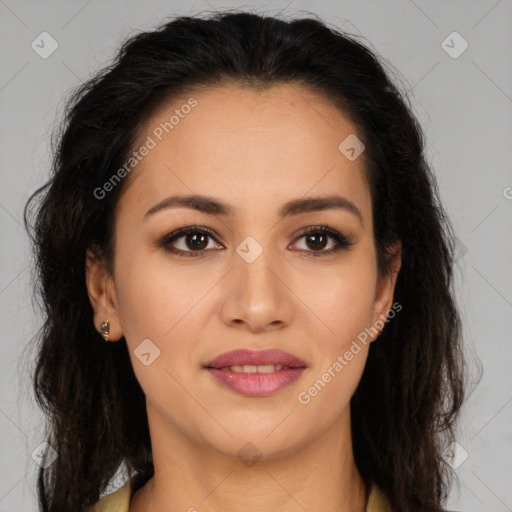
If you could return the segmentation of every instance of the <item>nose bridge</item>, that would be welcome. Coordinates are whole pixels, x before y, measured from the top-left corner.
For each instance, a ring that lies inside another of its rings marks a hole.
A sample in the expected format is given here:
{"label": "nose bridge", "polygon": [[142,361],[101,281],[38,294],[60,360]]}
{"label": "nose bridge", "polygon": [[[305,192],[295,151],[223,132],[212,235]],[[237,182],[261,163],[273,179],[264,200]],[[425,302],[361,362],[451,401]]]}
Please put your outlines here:
{"label": "nose bridge", "polygon": [[[284,323],[288,323],[291,310],[289,302],[291,298],[287,296],[287,289],[279,277],[280,270],[283,266],[278,257],[279,251],[275,248],[260,243],[255,237],[248,236],[236,247],[236,251],[233,255],[233,262],[234,266],[229,286],[230,290],[226,297],[222,308],[225,322],[245,323],[252,331],[258,331]],[[265,237],[265,241],[269,241],[272,237]],[[263,238],[264,234],[258,236]]]}
{"label": "nose bridge", "polygon": [[236,255],[237,279],[248,288],[247,292],[256,293],[261,289],[264,293],[278,293],[279,283],[276,283],[276,274],[280,264],[277,260],[277,251],[271,247],[269,241],[271,237],[266,237],[264,242],[262,239],[264,235],[260,235],[261,244],[254,236],[247,236],[236,248]]}

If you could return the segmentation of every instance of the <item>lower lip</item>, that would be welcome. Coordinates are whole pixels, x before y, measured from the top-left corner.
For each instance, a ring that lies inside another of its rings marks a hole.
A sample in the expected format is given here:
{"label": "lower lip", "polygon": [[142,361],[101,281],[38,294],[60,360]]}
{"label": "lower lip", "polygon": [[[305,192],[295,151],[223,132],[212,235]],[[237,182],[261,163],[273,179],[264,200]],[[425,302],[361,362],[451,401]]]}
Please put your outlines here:
{"label": "lower lip", "polygon": [[268,396],[288,386],[300,377],[305,368],[288,368],[279,370],[272,373],[240,373],[229,370],[224,370],[212,368],[207,368],[208,372],[220,383],[241,394],[247,396]]}

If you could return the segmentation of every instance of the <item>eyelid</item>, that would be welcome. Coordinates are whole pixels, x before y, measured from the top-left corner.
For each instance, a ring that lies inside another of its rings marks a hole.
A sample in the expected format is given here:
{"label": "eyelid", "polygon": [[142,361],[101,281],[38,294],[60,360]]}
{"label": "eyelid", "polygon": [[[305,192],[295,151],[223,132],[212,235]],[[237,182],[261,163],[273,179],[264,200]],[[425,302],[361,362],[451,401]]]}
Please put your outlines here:
{"label": "eyelid", "polygon": [[[171,247],[171,243],[189,234],[205,234],[219,244],[217,234],[210,228],[193,224],[175,230],[162,236],[157,237],[155,244],[167,251],[181,256],[202,257],[212,250],[205,249],[196,251],[189,250],[185,251]],[[332,239],[336,242],[336,246],[328,250],[312,251],[298,250],[298,252],[304,252],[308,253],[308,257],[320,257],[333,255],[342,249],[347,249],[356,243],[352,241],[351,234],[346,236],[337,230],[326,225],[318,224],[320,225],[310,225],[294,234],[294,243],[307,235],[320,233]]]}
{"label": "eyelid", "polygon": [[336,242],[336,246],[330,250],[324,251],[305,251],[309,257],[333,256],[342,249],[346,249],[355,244],[351,235],[346,235],[333,228],[326,225],[320,224],[318,225],[312,225],[302,230],[295,236],[295,240],[299,240],[306,236],[319,233],[327,236]]}
{"label": "eyelid", "polygon": [[[158,236],[155,241],[156,246],[175,254],[192,253],[195,251],[183,251],[179,249],[170,249],[169,247],[171,243],[191,233],[199,233],[207,235],[218,243],[219,243],[217,235],[214,230],[210,229],[210,228],[195,224],[187,226],[177,229],[169,233],[166,231],[164,235]],[[203,250],[201,251],[197,251],[197,255],[207,252]]]}

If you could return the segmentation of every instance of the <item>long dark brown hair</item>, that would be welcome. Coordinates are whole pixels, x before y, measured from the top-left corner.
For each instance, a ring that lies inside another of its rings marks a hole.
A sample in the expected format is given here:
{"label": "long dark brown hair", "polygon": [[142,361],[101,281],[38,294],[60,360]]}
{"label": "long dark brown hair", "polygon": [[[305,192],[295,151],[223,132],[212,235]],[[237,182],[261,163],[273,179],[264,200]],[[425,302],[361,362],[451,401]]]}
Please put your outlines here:
{"label": "long dark brown hair", "polygon": [[[284,83],[303,85],[327,98],[358,127],[358,137],[365,143],[364,162],[372,199],[374,236],[380,274],[388,273],[388,249],[396,241],[402,242],[402,263],[393,297],[403,308],[383,330],[378,342],[371,344],[366,367],[351,403],[353,447],[356,464],[366,484],[380,486],[397,512],[442,511],[454,476],[442,453],[455,438],[456,421],[466,394],[466,368],[461,339],[461,321],[453,294],[454,235],[440,201],[436,181],[424,153],[424,136],[410,105],[410,100],[389,77],[382,60],[357,38],[330,27],[314,16],[289,20],[243,12],[228,12],[201,17],[178,17],[152,31],[139,32],[124,43],[113,63],[77,88],[70,97],[55,140],[51,179],[29,197],[23,215],[35,256],[35,295],[39,296],[45,323],[33,339],[37,347],[33,384],[37,401],[48,418],[47,441],[59,455],[49,467],[38,471],[38,493],[41,512],[81,512],[96,503],[122,462],[132,473],[139,472],[138,488],[151,478],[154,471],[144,395],[132,369],[125,340],[103,346],[93,323],[93,313],[85,283],[85,254],[92,247],[112,269],[114,210],[126,179],[100,200],[93,193],[125,163],[142,124],[170,99],[195,87],[234,83],[261,89]],[[39,196],[33,226],[29,221],[29,205]]]}

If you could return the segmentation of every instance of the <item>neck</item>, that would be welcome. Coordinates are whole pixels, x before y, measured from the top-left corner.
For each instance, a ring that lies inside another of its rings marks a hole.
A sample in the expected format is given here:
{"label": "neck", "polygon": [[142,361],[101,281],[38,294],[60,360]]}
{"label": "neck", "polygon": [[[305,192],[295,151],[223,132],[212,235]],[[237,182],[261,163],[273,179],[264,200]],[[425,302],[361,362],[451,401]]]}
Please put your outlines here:
{"label": "neck", "polygon": [[[209,447],[195,443],[186,435],[174,430],[169,436],[169,425],[163,423],[163,419],[154,414],[149,416],[155,473],[152,479],[133,496],[129,512],[155,511],[168,512],[198,511],[205,512],[223,512],[271,510],[275,512],[294,512],[298,510],[320,510],[332,512],[365,512],[367,503],[367,490],[354,462],[350,431],[349,407],[347,412],[321,437],[299,449],[295,448],[292,452],[258,459],[258,455],[249,460],[227,455]],[[245,448],[250,452],[250,444]]]}

